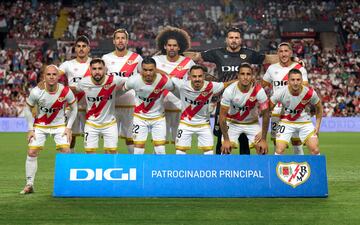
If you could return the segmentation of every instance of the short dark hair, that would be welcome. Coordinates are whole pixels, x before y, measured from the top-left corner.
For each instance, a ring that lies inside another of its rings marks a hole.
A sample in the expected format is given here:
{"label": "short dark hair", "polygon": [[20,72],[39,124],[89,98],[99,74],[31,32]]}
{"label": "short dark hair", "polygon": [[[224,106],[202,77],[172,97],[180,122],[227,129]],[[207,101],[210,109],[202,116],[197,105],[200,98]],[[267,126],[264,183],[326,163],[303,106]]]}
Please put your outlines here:
{"label": "short dark hair", "polygon": [[90,66],[91,66],[96,63],[99,63],[104,65],[105,67],[105,63],[104,60],[103,60],[100,58],[93,58],[90,62]]}
{"label": "short dark hair", "polygon": [[241,33],[240,29],[235,27],[230,27],[232,28],[227,29],[225,35],[226,33],[226,38],[230,32],[236,32],[240,34],[240,38],[241,37]]}
{"label": "short dark hair", "polygon": [[89,41],[88,37],[84,36],[86,35],[82,35],[78,37],[75,42],[75,46],[78,42],[83,42],[87,44],[89,46],[90,45],[90,41]]}
{"label": "short dark hair", "polygon": [[253,71],[252,67],[250,63],[244,62],[245,63],[241,63],[239,67],[239,71],[240,73],[240,69],[243,68],[249,68],[251,71],[252,73]]}
{"label": "short dark hair", "polygon": [[141,65],[146,64],[154,64],[156,68],[156,62],[152,57],[146,56],[148,57],[144,57],[142,61]]}
{"label": "short dark hair", "polygon": [[196,64],[197,65],[193,65],[190,69],[189,72],[190,74],[192,70],[200,69],[205,73],[209,72],[208,71],[206,67],[202,65]]}
{"label": "short dark hair", "polygon": [[298,74],[302,75],[302,72],[298,69],[295,68],[291,69],[288,73],[288,78],[290,78],[291,74]]}

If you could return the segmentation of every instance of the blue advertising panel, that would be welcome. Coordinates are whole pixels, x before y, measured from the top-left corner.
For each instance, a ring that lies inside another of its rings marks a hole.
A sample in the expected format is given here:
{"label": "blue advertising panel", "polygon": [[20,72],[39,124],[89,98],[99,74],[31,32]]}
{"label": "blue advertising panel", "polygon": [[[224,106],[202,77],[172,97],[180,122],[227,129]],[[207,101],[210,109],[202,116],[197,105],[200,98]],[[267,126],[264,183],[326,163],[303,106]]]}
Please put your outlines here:
{"label": "blue advertising panel", "polygon": [[54,193],[54,197],[327,197],[328,193],[325,156],[276,156],[272,155],[264,156],[215,155],[211,156],[197,155],[116,155],[96,154],[92,155],[82,154],[57,154],[56,159]]}

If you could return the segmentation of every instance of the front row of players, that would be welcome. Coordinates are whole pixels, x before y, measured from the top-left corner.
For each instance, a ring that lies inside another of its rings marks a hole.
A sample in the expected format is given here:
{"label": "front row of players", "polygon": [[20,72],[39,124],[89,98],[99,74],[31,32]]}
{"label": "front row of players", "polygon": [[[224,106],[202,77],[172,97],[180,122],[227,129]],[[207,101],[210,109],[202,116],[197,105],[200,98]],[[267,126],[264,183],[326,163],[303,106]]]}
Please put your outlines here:
{"label": "front row of players", "polygon": [[[47,135],[53,135],[56,143],[56,149],[63,153],[68,153],[71,140],[71,128],[77,114],[77,106],[74,94],[84,92],[86,101],[86,119],[84,131],[84,144],[86,153],[94,153],[98,146],[99,137],[103,136],[105,153],[117,153],[118,131],[115,115],[115,93],[119,91],[125,93],[130,90],[135,90],[135,104],[133,126],[134,154],[144,154],[148,133],[152,134],[155,154],[165,154],[166,132],[166,124],[164,116],[164,92],[168,89],[181,99],[181,116],[175,144],[177,154],[185,154],[191,147],[191,138],[194,133],[198,136],[198,147],[206,154],[213,154],[213,137],[210,126],[210,112],[209,107],[212,96],[219,94],[225,89],[221,102],[220,119],[220,124],[223,135],[222,154],[229,154],[237,144],[239,135],[243,133],[248,136],[250,146],[255,147],[258,154],[267,154],[268,150],[266,139],[269,121],[269,112],[280,102],[283,108],[277,133],[275,154],[283,154],[292,136],[296,134],[314,155],[320,154],[318,146],[318,136],[322,115],[322,106],[318,96],[313,89],[302,85],[302,73],[297,69],[290,70],[288,74],[288,86],[277,92],[268,100],[264,90],[259,84],[254,83],[254,75],[250,64],[242,64],[239,68],[238,79],[224,83],[218,82],[205,81],[206,68],[199,65],[192,66],[189,72],[189,80],[182,80],[175,77],[171,78],[156,69],[156,63],[153,58],[147,57],[141,63],[142,68],[141,73],[128,78],[106,75],[106,68],[103,59],[92,59],[90,63],[90,70],[91,76],[86,76],[74,87],[69,88],[58,83],[59,71],[55,65],[47,66],[44,71],[44,88],[37,87],[32,90],[27,100],[26,116],[29,128],[28,137],[29,146],[26,162],[26,185],[21,194],[32,193],[34,180],[37,168],[37,158],[39,151],[43,148]],[[315,105],[316,113],[316,124],[315,129],[305,108],[309,105]],[[65,106],[70,106],[70,112],[66,121],[64,113]],[[35,119],[32,112],[35,106],[37,110]],[[262,118],[262,126],[259,125],[259,114]]]}

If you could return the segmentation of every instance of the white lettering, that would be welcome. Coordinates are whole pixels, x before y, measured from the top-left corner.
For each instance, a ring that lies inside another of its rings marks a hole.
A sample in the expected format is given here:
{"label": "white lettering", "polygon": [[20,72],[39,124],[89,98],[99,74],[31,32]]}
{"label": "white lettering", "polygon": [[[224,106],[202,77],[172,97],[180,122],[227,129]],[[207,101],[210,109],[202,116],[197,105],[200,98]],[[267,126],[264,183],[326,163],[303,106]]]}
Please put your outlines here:
{"label": "white lettering", "polygon": [[80,169],[70,169],[70,181],[87,181],[94,180],[98,181],[107,180],[119,181],[124,180],[136,180],[136,168],[131,168],[129,169],[129,173],[126,173],[122,172],[124,168],[109,168],[105,170],[101,168],[96,168],[95,170],[88,168],[82,168]]}

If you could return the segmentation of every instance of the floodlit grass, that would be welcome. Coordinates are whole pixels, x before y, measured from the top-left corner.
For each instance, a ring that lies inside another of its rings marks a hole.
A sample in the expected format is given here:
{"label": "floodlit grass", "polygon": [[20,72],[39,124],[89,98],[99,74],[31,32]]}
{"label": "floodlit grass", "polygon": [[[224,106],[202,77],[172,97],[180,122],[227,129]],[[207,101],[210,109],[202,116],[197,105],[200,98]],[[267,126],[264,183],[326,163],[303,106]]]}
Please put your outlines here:
{"label": "floodlit grass", "polygon": [[[360,224],[360,158],[359,153],[360,133],[321,133],[321,152],[326,155],[329,187],[329,198],[323,198],[232,198],[228,199],[210,198],[73,198],[52,198],[55,151],[53,141],[48,141],[45,149],[38,158],[39,166],[35,184],[35,194],[23,196],[18,194],[25,184],[24,166],[26,154],[26,142],[24,133],[0,133],[1,166],[0,173],[0,224],[311,224]],[[79,138],[77,146],[78,151],[82,152],[82,143]],[[125,154],[126,150],[121,142],[120,152]],[[149,155],[152,151],[148,144],[147,152]],[[198,150],[192,150],[191,153],[200,154]],[[175,153],[172,148],[168,153]]]}

